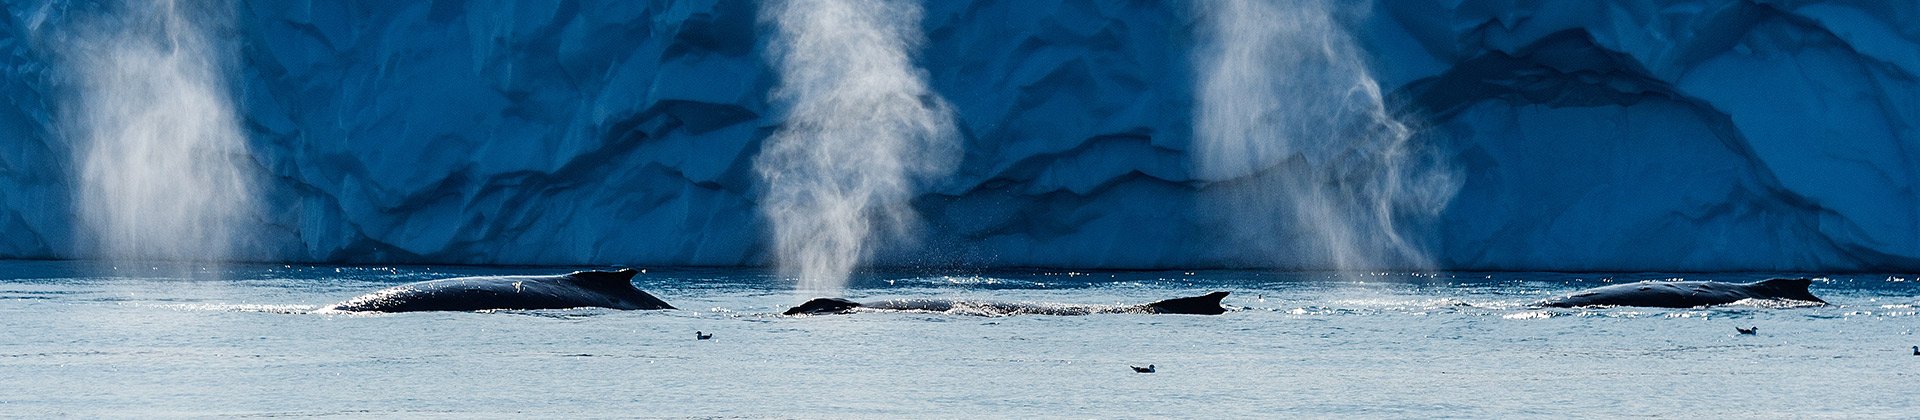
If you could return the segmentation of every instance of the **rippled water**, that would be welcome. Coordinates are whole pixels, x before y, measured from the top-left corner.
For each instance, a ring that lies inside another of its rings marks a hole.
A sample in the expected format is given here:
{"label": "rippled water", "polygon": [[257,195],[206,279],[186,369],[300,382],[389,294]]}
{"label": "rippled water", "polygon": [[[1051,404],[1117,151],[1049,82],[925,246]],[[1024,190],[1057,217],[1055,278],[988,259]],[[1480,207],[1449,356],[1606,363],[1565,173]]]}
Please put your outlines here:
{"label": "rippled water", "polygon": [[[1646,279],[1752,281],[1767,273],[1671,274],[1446,273],[1437,275],[1213,272],[993,272],[870,276],[854,283],[853,298],[936,297],[1029,302],[1131,304],[1224,289],[1234,310],[1222,316],[1134,315],[980,317],[929,313],[876,313],[804,317],[772,315],[802,299],[763,271],[649,269],[635,283],[683,309],[675,311],[562,310],[368,315],[308,314],[308,310],[393,284],[462,275],[561,273],[571,268],[253,266],[221,269],[0,261],[0,415],[500,417],[1195,417],[1199,416],[1386,417],[1648,416],[1910,418],[1919,413],[1920,357],[1911,355],[1920,321],[1920,286],[1912,275],[1833,275],[1816,282],[1812,290],[1835,305],[1808,309],[1736,305],[1703,309],[1533,309],[1528,303],[1581,288]],[[1157,365],[1156,374],[1133,374],[1128,365]],[[1736,335],[1735,326],[1758,326],[1757,336]],[[712,341],[693,340],[695,330],[714,333]]]}

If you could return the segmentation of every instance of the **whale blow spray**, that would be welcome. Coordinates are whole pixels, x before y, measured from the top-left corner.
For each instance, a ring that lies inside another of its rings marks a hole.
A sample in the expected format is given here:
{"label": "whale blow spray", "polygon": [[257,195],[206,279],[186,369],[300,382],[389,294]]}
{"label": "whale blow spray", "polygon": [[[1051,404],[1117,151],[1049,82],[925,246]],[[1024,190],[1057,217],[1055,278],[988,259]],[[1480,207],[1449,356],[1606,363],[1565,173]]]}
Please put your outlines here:
{"label": "whale blow spray", "polygon": [[1197,178],[1210,183],[1201,198],[1206,223],[1226,234],[1229,257],[1243,264],[1277,268],[1354,270],[1431,268],[1430,258],[1406,232],[1440,212],[1459,188],[1451,170],[1412,141],[1412,129],[1386,111],[1378,84],[1371,76],[1356,44],[1334,20],[1334,11],[1325,0],[1222,0],[1198,2],[1202,47],[1195,52],[1196,98],[1192,157]]}
{"label": "whale blow spray", "polygon": [[782,79],[772,97],[788,107],[783,126],[765,142],[753,165],[764,183],[759,207],[770,224],[776,261],[782,275],[798,279],[798,291],[809,296],[838,294],[855,267],[871,256],[877,243],[900,244],[909,239],[918,219],[909,203],[919,183],[950,172],[959,152],[950,108],[928,88],[923,71],[911,63],[911,51],[923,41],[918,25],[922,12],[918,4],[897,0],[777,0],[764,4],[761,16],[776,29],[769,53]]}
{"label": "whale blow spray", "polygon": [[81,255],[121,260],[224,261],[234,258],[236,239],[244,226],[257,219],[252,158],[225,85],[222,50],[202,22],[219,21],[216,3],[163,1],[127,1],[119,11],[79,25],[58,43],[65,70],[74,84],[75,98],[63,108],[63,129],[74,148],[76,226]]}

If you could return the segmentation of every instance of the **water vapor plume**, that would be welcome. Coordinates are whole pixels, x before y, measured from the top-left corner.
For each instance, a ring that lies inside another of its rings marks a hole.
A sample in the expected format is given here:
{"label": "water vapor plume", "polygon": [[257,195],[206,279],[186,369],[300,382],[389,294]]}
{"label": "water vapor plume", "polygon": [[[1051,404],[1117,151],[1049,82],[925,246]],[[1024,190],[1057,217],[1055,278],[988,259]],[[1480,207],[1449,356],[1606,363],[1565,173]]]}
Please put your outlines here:
{"label": "water vapor plume", "polygon": [[107,5],[107,12],[90,20],[81,20],[53,42],[74,93],[62,110],[62,130],[73,150],[77,239],[83,256],[120,260],[223,261],[234,259],[238,237],[258,216],[252,158],[226,85],[224,50],[209,24],[227,19],[224,3],[160,0]]}
{"label": "water vapor plume", "polygon": [[764,184],[759,207],[770,224],[776,263],[782,275],[798,279],[798,292],[810,296],[839,294],[853,270],[882,245],[906,245],[918,219],[909,203],[920,184],[951,171],[959,152],[950,108],[928,88],[923,70],[913,66],[911,52],[922,43],[919,24],[923,12],[916,2],[897,0],[773,0],[763,5],[762,18],[776,30],[768,52],[781,77],[773,100],[787,106],[784,124],[763,145],[754,165]]}
{"label": "water vapor plume", "polygon": [[1207,222],[1228,234],[1229,254],[1241,262],[1279,268],[1355,270],[1432,268],[1431,257],[1408,234],[1442,210],[1458,188],[1452,170],[1438,157],[1414,141],[1413,131],[1388,110],[1358,46],[1336,20],[1335,9],[1325,0],[1216,0],[1196,3],[1201,15],[1201,45],[1193,61],[1197,75],[1193,159],[1195,174],[1210,185],[1202,197]]}

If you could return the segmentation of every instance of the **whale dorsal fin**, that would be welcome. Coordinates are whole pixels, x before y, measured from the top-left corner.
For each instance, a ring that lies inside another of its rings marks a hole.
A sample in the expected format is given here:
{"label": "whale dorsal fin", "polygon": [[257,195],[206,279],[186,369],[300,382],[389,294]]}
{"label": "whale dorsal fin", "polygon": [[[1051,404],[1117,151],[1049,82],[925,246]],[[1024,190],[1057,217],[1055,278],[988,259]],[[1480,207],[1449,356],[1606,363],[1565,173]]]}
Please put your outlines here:
{"label": "whale dorsal fin", "polygon": [[630,268],[611,271],[580,271],[565,275],[575,286],[607,295],[616,300],[622,300],[634,307],[626,309],[677,309],[662,300],[636,287],[631,281],[640,271]]}
{"label": "whale dorsal fin", "polygon": [[1811,283],[1811,278],[1773,278],[1748,284],[1749,288],[1766,291],[1769,297],[1823,303],[1827,302],[1813,295],[1809,290]]}
{"label": "whale dorsal fin", "polygon": [[637,275],[639,271],[629,268],[625,268],[614,271],[580,271],[567,274],[566,276],[583,287],[598,288],[604,288],[629,289],[634,288],[630,280]]}
{"label": "whale dorsal fin", "polygon": [[1220,291],[1199,296],[1170,299],[1152,303],[1145,305],[1157,313],[1183,314],[1216,315],[1225,313],[1225,308],[1221,306],[1221,302],[1230,292]]}

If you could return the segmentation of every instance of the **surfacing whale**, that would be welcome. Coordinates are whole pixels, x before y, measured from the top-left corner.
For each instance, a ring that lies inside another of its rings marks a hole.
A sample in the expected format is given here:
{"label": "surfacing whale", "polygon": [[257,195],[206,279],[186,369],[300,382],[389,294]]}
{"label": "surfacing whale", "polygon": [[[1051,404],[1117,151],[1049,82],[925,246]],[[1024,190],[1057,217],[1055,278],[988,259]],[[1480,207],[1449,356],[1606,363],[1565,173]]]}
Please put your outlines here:
{"label": "surfacing whale", "polygon": [[1225,308],[1221,306],[1221,300],[1230,293],[1222,291],[1199,296],[1176,298],[1146,304],[1119,306],[965,301],[938,299],[906,299],[886,300],[862,303],[840,298],[817,298],[784,311],[783,315],[818,314],[840,314],[853,312],[859,309],[941,312],[961,314],[992,316],[1019,315],[1061,315],[1065,316],[1110,313],[1135,313],[1217,315],[1225,312]]}
{"label": "surfacing whale", "polygon": [[665,302],[633,286],[631,279],[639,272],[631,268],[615,271],[583,271],[553,276],[496,276],[452,278],[407,284],[388,288],[354,298],[325,308],[320,311],[410,312],[415,311],[472,311],[506,309],[554,309],[596,307],[629,310],[676,309]]}
{"label": "surfacing whale", "polygon": [[1705,281],[1646,281],[1593,288],[1541,302],[1538,306],[1551,307],[1619,306],[1682,308],[1727,304],[1746,299],[1801,301],[1822,304],[1827,303],[1809,292],[1811,280],[1807,278],[1775,278],[1746,284]]}

